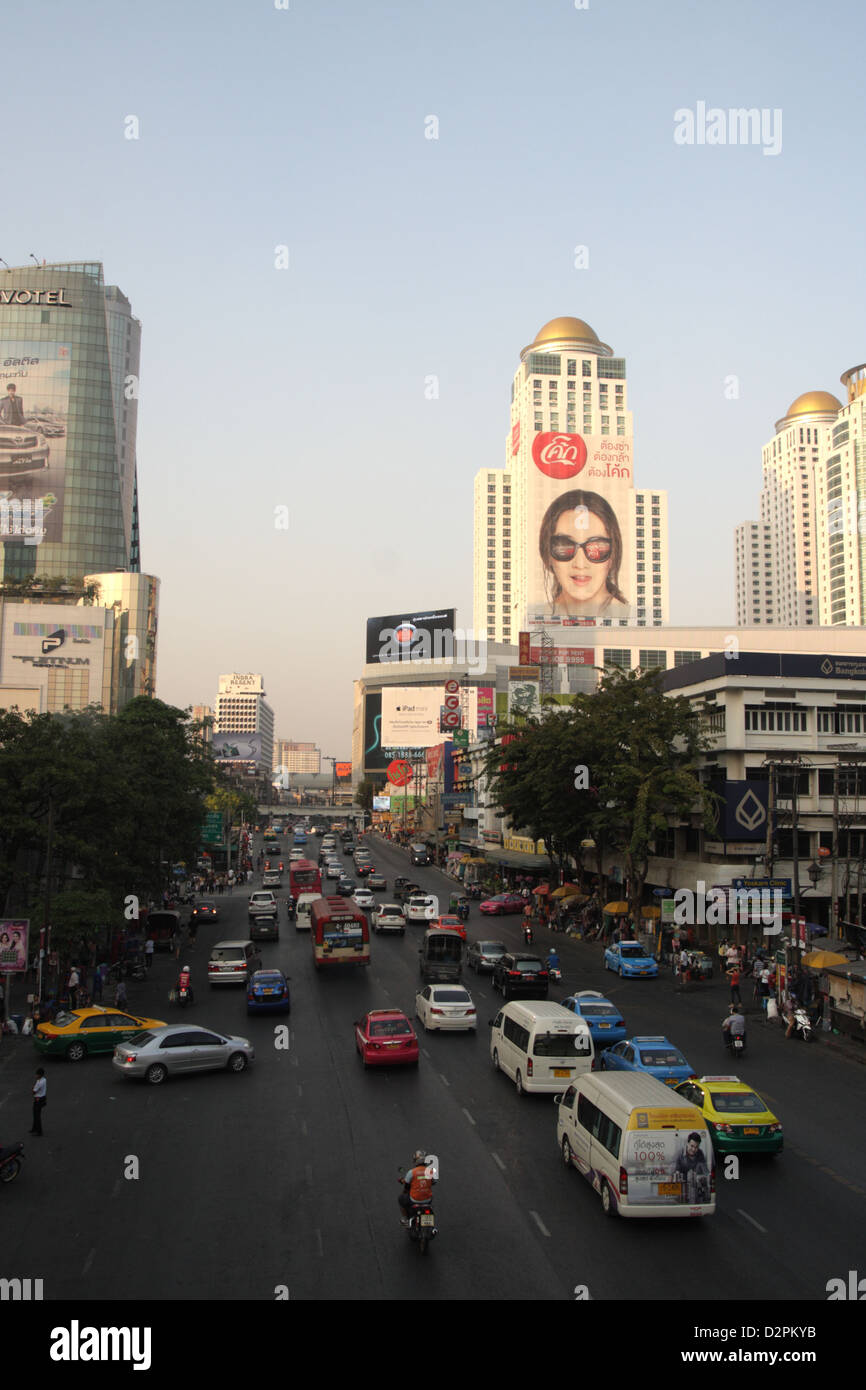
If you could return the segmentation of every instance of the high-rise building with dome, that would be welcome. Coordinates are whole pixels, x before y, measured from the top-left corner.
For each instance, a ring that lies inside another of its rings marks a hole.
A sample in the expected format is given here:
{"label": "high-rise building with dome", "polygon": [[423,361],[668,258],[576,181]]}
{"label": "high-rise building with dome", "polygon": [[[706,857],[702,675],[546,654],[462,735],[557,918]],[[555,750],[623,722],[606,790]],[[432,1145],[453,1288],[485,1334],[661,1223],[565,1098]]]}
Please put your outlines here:
{"label": "high-rise building with dome", "polygon": [[669,620],[667,493],[635,489],[632,415],[628,407],[626,365],[584,320],[566,316],[550,320],[523,351],[513,381],[505,469],[481,469],[475,479],[474,576],[474,627],[491,641],[514,643],[520,630],[552,633],[555,646],[575,646],[579,637],[574,628],[661,625]]}
{"label": "high-rise building with dome", "polygon": [[809,626],[861,625],[866,618],[866,365],[846,371],[841,379],[847,393],[846,405],[828,391],[812,390],[799,395],[776,425],[774,436],[762,449],[763,477],[759,522],[745,521],[735,528],[736,592],[737,622],[741,625]]}

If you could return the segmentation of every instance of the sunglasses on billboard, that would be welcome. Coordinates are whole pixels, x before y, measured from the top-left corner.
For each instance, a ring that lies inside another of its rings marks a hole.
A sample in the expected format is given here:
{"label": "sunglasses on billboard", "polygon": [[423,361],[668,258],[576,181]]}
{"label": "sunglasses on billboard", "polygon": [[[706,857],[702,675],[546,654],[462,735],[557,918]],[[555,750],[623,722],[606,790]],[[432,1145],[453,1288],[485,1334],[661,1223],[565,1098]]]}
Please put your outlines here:
{"label": "sunglasses on billboard", "polygon": [[550,553],[552,558],[558,561],[567,561],[573,559],[579,550],[583,550],[588,561],[594,564],[606,562],[610,557],[612,548],[612,542],[607,536],[591,537],[583,542],[578,542],[565,534],[555,534],[552,538],[550,544]]}

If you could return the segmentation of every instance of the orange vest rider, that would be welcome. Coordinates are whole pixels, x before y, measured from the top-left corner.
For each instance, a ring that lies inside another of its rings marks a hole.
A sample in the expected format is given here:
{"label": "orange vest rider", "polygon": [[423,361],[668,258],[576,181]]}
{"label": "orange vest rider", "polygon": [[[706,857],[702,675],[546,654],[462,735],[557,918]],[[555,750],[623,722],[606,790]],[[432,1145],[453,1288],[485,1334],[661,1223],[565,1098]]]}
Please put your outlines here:
{"label": "orange vest rider", "polygon": [[189,970],[185,969],[180,974],[178,981],[178,988],[183,989],[189,989],[190,987],[191,976]]}
{"label": "orange vest rider", "polygon": [[428,1203],[432,1200],[433,1184],[432,1180],[428,1173],[428,1165],[419,1165],[412,1168],[407,1176],[409,1183],[409,1195],[414,1202],[421,1203]]}

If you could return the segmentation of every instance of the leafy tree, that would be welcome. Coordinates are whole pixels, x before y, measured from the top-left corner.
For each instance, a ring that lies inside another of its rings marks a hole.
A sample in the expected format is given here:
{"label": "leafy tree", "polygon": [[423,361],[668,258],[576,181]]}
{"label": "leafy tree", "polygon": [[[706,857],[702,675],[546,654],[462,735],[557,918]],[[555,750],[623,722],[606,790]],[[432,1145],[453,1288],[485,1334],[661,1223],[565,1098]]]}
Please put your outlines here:
{"label": "leafy tree", "polygon": [[376,782],[369,778],[364,778],[358,785],[355,792],[354,801],[359,806],[367,813],[372,813],[373,796],[379,793],[380,789],[377,785]]}

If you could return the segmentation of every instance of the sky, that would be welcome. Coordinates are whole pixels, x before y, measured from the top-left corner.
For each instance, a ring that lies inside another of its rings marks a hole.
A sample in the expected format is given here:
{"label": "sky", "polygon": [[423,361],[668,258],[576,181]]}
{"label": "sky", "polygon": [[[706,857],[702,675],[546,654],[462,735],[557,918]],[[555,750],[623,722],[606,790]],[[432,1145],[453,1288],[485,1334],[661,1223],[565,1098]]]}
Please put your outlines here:
{"label": "sky", "polygon": [[[472,626],[473,479],[478,469],[504,466],[511,380],[522,349],[551,317],[579,316],[627,362],[637,486],[669,490],[672,623],[734,623],[733,526],[758,515],[762,448],[797,395],[818,388],[841,396],[840,373],[866,359],[862,54],[866,17],[860,0],[732,0],[720,7],[675,0],[461,0],[249,0],[39,1],[28,11],[27,44],[6,64],[0,106],[13,180],[5,180],[0,255],[9,263],[101,260],[143,324],[138,446],[142,569],[162,579],[156,693],[171,704],[213,703],[220,672],[262,671],[279,736],[318,743],[324,755],[350,757],[353,683],[364,663],[365,620],[372,615],[456,607],[458,626]],[[767,134],[755,144],[677,143],[698,106],[765,110]]]}

